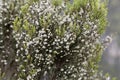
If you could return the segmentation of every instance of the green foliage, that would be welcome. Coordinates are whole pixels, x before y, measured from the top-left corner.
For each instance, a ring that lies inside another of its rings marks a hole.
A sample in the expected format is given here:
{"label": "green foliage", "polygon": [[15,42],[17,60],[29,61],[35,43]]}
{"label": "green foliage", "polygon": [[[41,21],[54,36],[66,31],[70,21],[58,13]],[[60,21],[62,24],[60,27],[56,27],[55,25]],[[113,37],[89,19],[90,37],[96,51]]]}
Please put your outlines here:
{"label": "green foliage", "polygon": [[112,78],[112,80],[118,80],[116,78]]}
{"label": "green foliage", "polygon": [[72,4],[70,4],[68,3],[69,12],[70,10],[71,12],[80,10],[81,7],[85,7],[87,5],[88,1],[89,0],[83,0],[85,1],[81,0],[76,0],[75,2],[74,0]]}
{"label": "green foliage", "polygon": [[0,69],[0,80],[5,76],[5,73],[2,73],[1,67]]}
{"label": "green foliage", "polygon": [[100,3],[102,4],[97,4],[101,1],[97,0],[96,2],[94,1],[90,4],[92,8],[91,11],[92,9],[93,15],[91,15],[91,19],[94,20],[95,19],[100,21],[98,21],[98,25],[100,28],[99,27],[98,32],[102,34],[104,32],[106,24],[107,24],[107,18],[106,20],[107,13],[107,9],[105,4],[107,3],[105,2]]}
{"label": "green foliage", "polygon": [[29,23],[26,19],[23,23],[23,28],[31,37],[35,32],[35,27],[33,25],[29,24]]}
{"label": "green foliage", "polygon": [[63,0],[51,0],[52,4],[55,6],[60,6],[61,5]]}
{"label": "green foliage", "polygon": [[[101,51],[103,50],[101,42],[99,41],[100,37],[103,32],[102,30],[104,30],[106,25],[106,13],[104,14],[102,13],[106,12],[107,8],[106,8],[105,4],[99,2],[99,0],[91,0],[93,1],[85,0],[74,0],[73,3],[69,3],[69,0],[67,3],[63,0],[46,0],[48,1],[40,0],[34,0],[28,1],[30,0],[26,1],[21,4],[16,5],[17,6],[21,6],[17,9],[19,10],[16,14],[19,16],[15,16],[10,25],[6,25],[8,26],[7,27],[13,26],[9,36],[8,41],[11,39],[14,41],[13,46],[9,51],[9,47],[7,52],[14,53],[13,56],[14,54],[13,62],[15,63],[16,75],[11,76],[9,77],[14,77],[15,79],[28,80],[39,80],[37,79],[44,80],[79,80],[77,79],[84,80],[92,80],[96,78],[98,73],[97,70],[98,66],[97,65],[100,59],[101,55]],[[14,10],[15,4],[13,7],[13,3],[10,8]],[[6,58],[2,60],[5,61],[10,62]],[[6,49],[8,48],[3,48],[2,54]],[[5,25],[0,29],[2,29],[7,26]],[[6,32],[2,35],[6,36]],[[105,77],[99,76],[100,77],[106,79]],[[2,19],[3,23],[4,24],[4,19]],[[8,31],[7,30],[6,27],[4,30]],[[4,63],[0,63],[0,64],[4,65]],[[7,16],[2,16],[3,18]],[[5,75],[5,77],[7,73],[6,71]],[[8,24],[7,21],[6,24]],[[13,13],[9,14],[10,15]]]}
{"label": "green foliage", "polygon": [[14,30],[17,31],[19,30],[21,26],[20,27],[21,24],[21,22],[20,24],[21,20],[19,22],[19,18],[17,16],[16,19],[14,21]]}
{"label": "green foliage", "polygon": [[26,14],[28,11],[29,6],[30,5],[26,4],[25,5],[21,7],[21,12],[24,14]]}

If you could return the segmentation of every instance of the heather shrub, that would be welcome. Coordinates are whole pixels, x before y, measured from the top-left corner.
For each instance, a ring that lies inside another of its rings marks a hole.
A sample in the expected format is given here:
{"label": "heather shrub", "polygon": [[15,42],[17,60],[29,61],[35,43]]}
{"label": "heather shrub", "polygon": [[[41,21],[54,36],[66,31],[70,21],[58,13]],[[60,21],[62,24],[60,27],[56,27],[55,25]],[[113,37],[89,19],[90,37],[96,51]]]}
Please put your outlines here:
{"label": "heather shrub", "polygon": [[103,42],[99,40],[102,34],[105,30],[107,21],[106,17],[107,15],[107,5],[105,1],[104,2],[97,0],[76,0],[72,1],[62,0],[24,0],[26,1],[16,0],[3,0],[3,1],[0,14],[0,64],[1,72],[0,72],[2,80],[109,80],[109,77],[107,77],[103,75],[97,71],[98,67],[98,63],[100,59],[103,49]]}

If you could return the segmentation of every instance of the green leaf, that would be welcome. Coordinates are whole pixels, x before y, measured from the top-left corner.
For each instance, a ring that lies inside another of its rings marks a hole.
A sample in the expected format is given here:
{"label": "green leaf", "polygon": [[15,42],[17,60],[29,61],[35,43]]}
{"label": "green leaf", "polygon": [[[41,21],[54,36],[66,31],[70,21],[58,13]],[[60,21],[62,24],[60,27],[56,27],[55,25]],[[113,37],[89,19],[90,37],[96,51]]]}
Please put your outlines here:
{"label": "green leaf", "polygon": [[62,0],[52,0],[52,4],[55,6],[58,6],[62,4]]}
{"label": "green leaf", "polygon": [[21,12],[25,15],[28,11],[29,6],[30,5],[26,4],[25,5],[21,7]]}

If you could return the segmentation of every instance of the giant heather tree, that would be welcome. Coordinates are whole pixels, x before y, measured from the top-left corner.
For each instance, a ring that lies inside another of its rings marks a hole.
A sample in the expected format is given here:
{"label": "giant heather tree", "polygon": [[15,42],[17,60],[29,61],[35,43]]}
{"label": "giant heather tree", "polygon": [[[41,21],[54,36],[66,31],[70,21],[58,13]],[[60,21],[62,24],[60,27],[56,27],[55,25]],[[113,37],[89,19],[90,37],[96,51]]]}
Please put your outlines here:
{"label": "giant heather tree", "polygon": [[98,0],[70,0],[72,1],[66,0],[8,0],[3,0],[2,2],[0,16],[0,72],[1,80],[108,80],[109,77],[106,77],[97,71],[99,59],[100,59],[103,48],[100,38],[101,34],[104,32],[107,20],[106,21],[106,16],[107,12],[106,3]]}

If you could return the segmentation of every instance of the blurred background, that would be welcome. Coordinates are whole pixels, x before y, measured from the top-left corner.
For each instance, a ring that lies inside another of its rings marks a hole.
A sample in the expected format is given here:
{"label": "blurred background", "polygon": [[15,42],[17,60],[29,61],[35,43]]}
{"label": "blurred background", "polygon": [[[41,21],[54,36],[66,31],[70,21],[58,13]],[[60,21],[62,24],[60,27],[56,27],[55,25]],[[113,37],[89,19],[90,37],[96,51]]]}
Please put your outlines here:
{"label": "blurred background", "polygon": [[109,35],[113,35],[112,36],[113,41],[112,42],[104,52],[102,58],[101,62],[100,63],[100,70],[103,70],[104,73],[109,73],[112,77],[116,77],[118,79],[116,80],[120,80],[120,0],[109,0],[108,9],[108,24],[109,24],[106,30],[105,35],[105,36]]}

